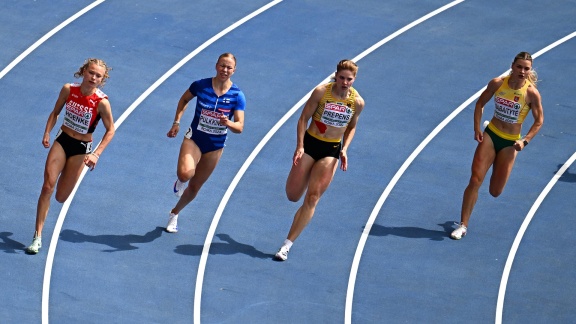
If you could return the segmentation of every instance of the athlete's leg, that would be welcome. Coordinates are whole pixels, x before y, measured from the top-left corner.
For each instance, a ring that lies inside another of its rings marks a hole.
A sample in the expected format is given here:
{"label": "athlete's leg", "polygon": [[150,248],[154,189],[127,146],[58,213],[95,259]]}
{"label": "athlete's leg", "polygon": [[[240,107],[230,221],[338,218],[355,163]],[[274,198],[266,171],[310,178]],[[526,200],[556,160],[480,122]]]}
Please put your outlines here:
{"label": "athlete's leg", "polygon": [[473,209],[478,198],[478,191],[483,182],[487,172],[494,161],[496,154],[492,140],[489,135],[484,132],[483,141],[479,143],[475,152],[471,169],[471,176],[467,187],[464,192],[463,197],[461,215],[461,222],[467,227]]}
{"label": "athlete's leg", "polygon": [[176,205],[171,211],[173,214],[177,214],[194,199],[202,186],[208,179],[216,167],[223,152],[223,148],[218,150],[209,152],[201,155],[201,157],[195,168],[194,176],[189,181],[188,187],[185,190]]}
{"label": "athlete's leg", "polygon": [[37,233],[37,236],[41,236],[43,226],[49,210],[51,197],[57,182],[58,178],[66,163],[66,156],[61,144],[55,141],[54,142],[48,154],[46,161],[44,173],[44,179],[40,195],[38,199],[37,208],[35,229]]}
{"label": "athlete's leg", "polygon": [[293,222],[287,237],[288,240],[294,242],[312,218],[316,207],[322,195],[330,185],[338,165],[338,159],[331,157],[326,157],[316,162],[312,167],[307,191],[302,205],[295,214]]}
{"label": "athlete's leg", "polygon": [[491,175],[489,191],[492,196],[497,197],[502,193],[505,187],[510,175],[514,165],[517,152],[514,147],[510,146],[502,149],[498,153],[493,164],[492,177]]}
{"label": "athlete's leg", "polygon": [[186,182],[195,176],[196,167],[202,157],[202,153],[197,145],[192,139],[184,138],[182,143],[180,149],[177,168],[177,175],[178,179],[182,182]]}
{"label": "athlete's leg", "polygon": [[287,198],[291,201],[295,202],[300,200],[308,185],[310,177],[311,170],[316,161],[311,157],[307,154],[303,154],[297,165],[293,164],[287,179],[286,184],[286,192]]}
{"label": "athlete's leg", "polygon": [[78,154],[80,155],[75,155],[68,158],[64,167],[61,173],[56,186],[56,191],[55,198],[58,202],[62,203],[66,201],[73,190],[85,166],[84,162],[85,154]]}

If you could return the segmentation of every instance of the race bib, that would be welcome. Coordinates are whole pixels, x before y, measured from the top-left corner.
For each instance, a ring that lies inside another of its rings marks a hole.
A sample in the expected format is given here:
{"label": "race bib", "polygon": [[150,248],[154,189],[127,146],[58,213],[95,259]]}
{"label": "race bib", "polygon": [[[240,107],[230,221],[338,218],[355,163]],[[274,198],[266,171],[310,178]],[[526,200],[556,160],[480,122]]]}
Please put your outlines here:
{"label": "race bib", "polygon": [[500,97],[495,97],[495,117],[498,119],[507,123],[511,123],[513,124],[518,122],[519,112],[520,114],[521,105],[517,102]]}
{"label": "race bib", "polygon": [[211,110],[202,109],[197,129],[198,130],[208,134],[215,135],[223,135],[227,134],[227,127],[220,124],[220,119],[221,113],[216,112]]}
{"label": "race bib", "polygon": [[344,105],[336,103],[332,103],[326,102],[323,113],[320,121],[325,124],[329,126],[341,128],[347,126],[354,112],[352,109]]}

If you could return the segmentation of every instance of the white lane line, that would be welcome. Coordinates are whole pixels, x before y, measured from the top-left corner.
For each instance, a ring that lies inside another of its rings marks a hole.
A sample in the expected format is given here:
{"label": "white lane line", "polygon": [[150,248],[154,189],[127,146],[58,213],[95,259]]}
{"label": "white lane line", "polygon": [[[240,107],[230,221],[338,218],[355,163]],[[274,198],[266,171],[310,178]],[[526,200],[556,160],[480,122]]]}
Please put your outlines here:
{"label": "white lane line", "polygon": [[[503,308],[507,283],[513,262],[518,248],[524,234],[530,222],[541,203],[551,189],[566,170],[574,161],[576,157],[576,152],[557,173],[539,196],[527,215],[517,234],[510,251],[502,275],[497,302],[495,324],[501,324],[502,321]],[[533,59],[541,55],[576,36],[576,31],[566,36],[551,44],[534,54]]]}
{"label": "white lane line", "polygon": [[[242,166],[232,181],[218,207],[209,229],[203,248],[197,275],[196,288],[194,302],[194,323],[200,324],[201,300],[201,295],[202,291],[204,274],[211,243],[220,219],[229,199],[243,175],[264,146],[278,130],[306,101],[313,91],[313,88],[289,110],[270,130],[251,153]],[[443,11],[464,1],[465,0],[457,0],[428,14],[390,35],[363,52],[352,60],[356,62],[371,52],[418,24]],[[330,80],[330,75],[318,84],[322,84]]]}
{"label": "white lane line", "polygon": [[[351,322],[354,287],[361,257],[363,250],[371,229],[377,216],[382,206],[390,193],[400,178],[409,166],[429,142],[454,118],[463,110],[480,96],[480,94],[486,89],[486,85],[457,108],[432,131],[418,146],[415,150],[401,166],[385,189],[374,208],[365,226],[355,253],[351,270],[346,301],[345,318],[345,323],[350,324]],[[533,59],[563,42],[575,36],[575,32],[557,41],[538,52],[533,55]],[[501,76],[507,75],[510,70],[506,70]]]}
{"label": "white lane line", "polygon": [[[243,18],[225,29],[205,42],[199,47],[184,58],[166,73],[157,81],[151,86],[128,108],[124,112],[116,121],[114,126],[117,130],[123,122],[136,108],[142,101],[154,91],[157,87],[186,63],[204,49],[222,37],[247,21],[264,11],[282,1],[283,0],[277,0],[271,2]],[[58,217],[52,236],[48,252],[45,269],[43,285],[42,300],[42,324],[48,324],[49,314],[49,297],[51,277],[54,256],[62,226],[72,200],[88,169],[89,168],[85,167],[76,185],[68,199],[64,203]]]}
{"label": "white lane line", "polygon": [[[345,323],[350,324],[352,321],[352,309],[355,285],[357,274],[362,253],[370,231],[381,207],[397,181],[419,153],[436,134],[452,119],[474,99],[470,98],[456,110],[435,129],[417,148],[404,163],[386,188],[384,192],[377,202],[377,203],[369,218],[361,236],[354,256],[350,272],[345,305]],[[367,51],[357,57],[359,59],[363,57],[383,44],[407,30],[421,23],[430,18],[463,2],[464,0],[454,1],[438,9],[433,11],[419,19],[404,27],[367,50]],[[479,96],[483,90],[482,88],[475,96]]]}
{"label": "white lane line", "polygon": [[514,259],[520,243],[529,224],[544,199],[557,182],[558,180],[576,159],[576,152],[570,158],[554,176],[541,193],[531,208],[521,226],[512,245],[512,247],[509,253],[504,269],[500,285],[497,303],[496,318],[495,323],[501,324],[502,322],[503,307],[507,283]]}
{"label": "white lane line", "polygon": [[0,80],[12,69],[21,61],[43,43],[59,31],[72,22],[87,12],[100,4],[106,0],[97,0],[92,3],[66,20],[50,31],[42,37],[22,53],[0,72]]}

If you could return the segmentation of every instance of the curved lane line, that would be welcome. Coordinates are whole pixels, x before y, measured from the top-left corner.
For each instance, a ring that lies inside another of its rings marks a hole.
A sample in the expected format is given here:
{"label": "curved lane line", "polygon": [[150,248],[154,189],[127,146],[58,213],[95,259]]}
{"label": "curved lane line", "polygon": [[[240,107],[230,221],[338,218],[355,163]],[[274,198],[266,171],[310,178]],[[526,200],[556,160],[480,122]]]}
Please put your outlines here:
{"label": "curved lane line", "polygon": [[[209,229],[203,248],[197,276],[194,304],[194,323],[200,324],[201,300],[204,274],[210,247],[213,238],[220,219],[229,199],[243,175],[264,146],[278,130],[306,101],[313,91],[312,89],[290,109],[270,130],[259,143],[246,160],[232,181],[220,203]],[[432,12],[409,24],[367,49],[352,60],[356,62],[389,41],[406,31],[424,21],[443,11],[464,1],[465,0],[456,0]],[[330,76],[318,84],[322,84],[330,80]]]}
{"label": "curved lane line", "polygon": [[50,31],[42,37],[22,53],[0,72],[0,80],[13,68],[21,61],[33,51],[56,33],[75,20],[87,12],[100,4],[106,0],[97,0],[92,3],[66,20]]}
{"label": "curved lane line", "polygon": [[[485,86],[481,89],[457,108],[448,116],[424,139],[407,159],[396,173],[377,202],[366,224],[360,239],[354,258],[351,270],[346,301],[345,324],[351,324],[353,295],[355,282],[360,261],[363,250],[371,229],[378,214],[382,206],[390,193],[402,175],[427,144],[457,115],[479,97],[482,92],[487,88]],[[563,42],[575,36],[575,32],[550,45],[533,55],[533,59]],[[510,70],[508,70],[500,76],[506,76]]]}
{"label": "curved lane line", "polygon": [[500,324],[502,323],[503,306],[507,283],[512,265],[517,251],[521,241],[528,226],[539,207],[547,195],[557,182],[558,180],[576,159],[576,152],[570,158],[554,176],[541,193],[531,208],[521,226],[514,241],[508,257],[505,266],[501,281],[498,298],[497,305],[496,318],[495,323]]}
{"label": "curved lane line", "polygon": [[[276,0],[271,2],[250,14],[225,29],[205,42],[200,46],[184,58],[168,71],[142,94],[116,121],[114,126],[117,130],[123,122],[136,108],[147,97],[160,85],[187,62],[204,49],[222,37],[247,21],[264,11],[282,1],[283,0]],[[51,275],[54,257],[59,235],[61,231],[63,223],[72,200],[88,169],[89,168],[85,167],[77,183],[68,199],[64,202],[53,231],[46,262],[43,285],[42,298],[42,324],[49,324],[49,298]]]}
{"label": "curved lane line", "polygon": [[[557,181],[567,169],[572,164],[576,158],[576,153],[574,153],[568,161],[563,166],[551,180],[541,193],[528,213],[518,232],[510,250],[503,272],[501,280],[497,302],[495,324],[501,324],[502,322],[503,306],[504,302],[507,284],[509,276],[515,256],[521,241],[526,230],[534,215],[542,202]],[[534,58],[563,43],[576,36],[576,31],[555,42],[533,55]]]}

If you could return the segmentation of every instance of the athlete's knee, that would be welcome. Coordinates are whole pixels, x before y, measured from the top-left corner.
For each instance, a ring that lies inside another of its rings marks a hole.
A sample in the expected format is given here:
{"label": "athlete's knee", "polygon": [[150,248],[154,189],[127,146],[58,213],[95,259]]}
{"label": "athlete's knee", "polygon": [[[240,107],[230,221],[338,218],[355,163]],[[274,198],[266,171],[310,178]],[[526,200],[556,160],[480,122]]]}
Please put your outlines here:
{"label": "athlete's knee", "polygon": [[318,203],[321,197],[321,193],[309,190],[306,195],[304,203],[310,207],[315,207]]}
{"label": "athlete's knee", "polygon": [[469,181],[468,187],[471,189],[473,189],[478,190],[481,186],[483,182],[483,178],[480,177],[476,175],[472,175]]}
{"label": "athlete's knee", "polygon": [[495,188],[491,186],[489,189],[489,193],[495,198],[501,195],[503,191],[503,188]]}
{"label": "athlete's knee", "polygon": [[46,195],[50,196],[53,194],[55,186],[54,184],[44,183],[41,189],[41,195]]}
{"label": "athlete's knee", "polygon": [[56,201],[60,203],[64,203],[68,198],[69,197],[69,193],[64,193],[57,191],[55,195],[55,197]]}
{"label": "athlete's knee", "polygon": [[195,174],[195,169],[180,169],[180,167],[177,171],[177,175],[178,179],[182,182],[186,182],[193,178]]}
{"label": "athlete's knee", "polygon": [[289,201],[294,202],[295,202],[299,201],[302,196],[303,192],[299,192],[288,187],[286,189],[286,195]]}

